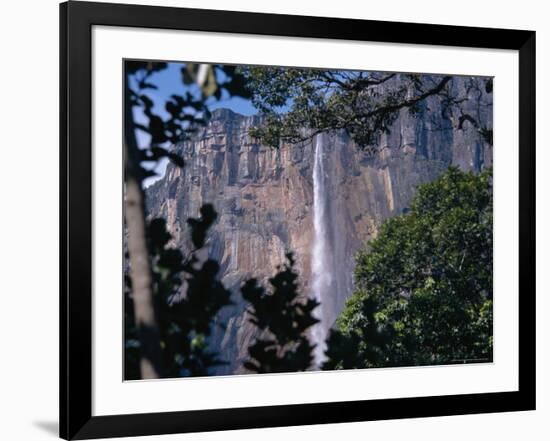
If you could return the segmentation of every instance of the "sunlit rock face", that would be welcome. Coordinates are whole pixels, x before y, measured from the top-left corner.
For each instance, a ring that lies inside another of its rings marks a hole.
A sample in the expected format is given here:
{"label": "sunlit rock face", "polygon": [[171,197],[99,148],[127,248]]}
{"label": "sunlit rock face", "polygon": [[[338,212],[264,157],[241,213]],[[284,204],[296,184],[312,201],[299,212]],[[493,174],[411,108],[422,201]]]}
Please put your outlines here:
{"label": "sunlit rock face", "polygon": [[[173,245],[190,250],[186,229],[186,218],[198,216],[200,205],[212,203],[220,216],[210,232],[207,253],[221,264],[221,280],[232,292],[234,305],[222,310],[213,329],[211,345],[229,363],[214,370],[215,374],[243,373],[242,363],[254,338],[254,328],[249,322],[239,288],[244,280],[254,277],[265,283],[283,261],[286,250],[295,252],[303,295],[312,295],[312,252],[314,244],[313,209],[314,199],[313,176],[315,142],[281,146],[275,149],[259,144],[247,134],[249,128],[260,123],[259,117],[244,117],[226,109],[215,111],[208,125],[199,131],[194,138],[175,147],[175,151],[183,156],[186,166],[182,169],[169,165],[163,178],[147,189],[148,215],[164,217],[173,236]],[[492,149],[471,124],[464,124],[463,130],[452,130],[452,117],[444,113],[440,98],[432,97],[423,104],[420,114],[414,115],[403,109],[389,133],[382,136],[374,154],[358,148],[344,132],[324,134],[323,157],[325,180],[322,196],[325,200],[327,247],[338,281],[336,291],[323,297],[325,328],[330,327],[353,289],[353,254],[373,237],[384,220],[391,216],[401,214],[409,204],[418,185],[435,179],[452,164],[466,170],[478,171],[492,165]],[[492,128],[492,108],[476,105],[475,95],[467,104],[466,110],[477,116],[485,127]],[[467,78],[453,79],[453,87],[467,92]]]}

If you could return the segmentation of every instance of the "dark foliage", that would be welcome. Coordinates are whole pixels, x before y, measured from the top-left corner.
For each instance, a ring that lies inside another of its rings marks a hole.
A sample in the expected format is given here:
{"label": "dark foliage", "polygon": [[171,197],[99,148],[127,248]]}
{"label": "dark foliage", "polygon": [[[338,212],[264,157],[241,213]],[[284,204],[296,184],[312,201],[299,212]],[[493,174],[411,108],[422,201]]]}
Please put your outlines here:
{"label": "dark foliage", "polygon": [[[204,246],[208,230],[217,217],[212,205],[204,205],[201,209],[201,218],[188,220],[195,250],[185,259],[180,250],[168,246],[171,236],[166,229],[165,221],[161,219],[154,219],[149,222],[147,232],[153,272],[156,314],[161,334],[161,345],[164,359],[165,377],[197,376],[208,375],[208,369],[223,362],[216,354],[207,350],[207,339],[210,334],[213,318],[221,308],[230,304],[230,294],[217,279],[219,268],[218,263],[209,259],[202,262],[197,258],[196,252]],[[128,289],[125,297],[126,307],[126,352],[125,379],[138,379],[139,341],[136,337],[133,322],[131,302],[131,293]]]}
{"label": "dark foliage", "polygon": [[248,280],[241,289],[243,298],[249,302],[251,306],[249,310],[251,317],[250,321],[259,329],[260,335],[249,349],[249,360],[244,364],[245,368],[253,372],[260,373],[293,372],[304,371],[310,368],[313,360],[312,351],[314,347],[309,341],[306,331],[319,320],[313,317],[313,311],[319,304],[315,299],[300,299],[297,281],[298,276],[294,270],[294,256],[290,253],[286,255],[287,261],[277,274],[268,281],[272,287],[272,292],[268,293],[261,287],[255,279]]}

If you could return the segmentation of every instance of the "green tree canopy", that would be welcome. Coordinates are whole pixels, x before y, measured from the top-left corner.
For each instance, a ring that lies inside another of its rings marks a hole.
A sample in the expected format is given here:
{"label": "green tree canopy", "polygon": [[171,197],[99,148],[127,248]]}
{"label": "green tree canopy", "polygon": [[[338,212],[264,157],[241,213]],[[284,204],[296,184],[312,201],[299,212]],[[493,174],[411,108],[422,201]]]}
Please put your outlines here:
{"label": "green tree canopy", "polygon": [[[241,68],[239,72],[243,74],[254,105],[265,117],[262,125],[251,129],[250,133],[263,142],[277,148],[281,141],[293,143],[304,141],[320,133],[335,130],[343,130],[362,148],[376,144],[380,134],[389,132],[400,111],[405,108],[414,115],[418,114],[421,105],[429,97],[438,95],[448,115],[456,115],[457,129],[462,129],[466,122],[473,125],[488,143],[492,144],[492,131],[479,123],[476,116],[465,111],[463,104],[470,99],[469,92],[459,92],[452,87],[454,79],[450,76],[377,72],[329,70],[300,68],[254,66]],[[492,79],[471,78],[467,90],[475,90],[479,101],[484,93],[492,94]]]}
{"label": "green tree canopy", "polygon": [[328,342],[327,359],[323,369],[445,364],[492,360],[492,172],[488,169],[477,175],[451,168],[434,182],[420,186],[408,213],[387,220],[383,225],[377,238],[370,242],[367,248],[356,256],[355,282],[357,290],[348,301]]}

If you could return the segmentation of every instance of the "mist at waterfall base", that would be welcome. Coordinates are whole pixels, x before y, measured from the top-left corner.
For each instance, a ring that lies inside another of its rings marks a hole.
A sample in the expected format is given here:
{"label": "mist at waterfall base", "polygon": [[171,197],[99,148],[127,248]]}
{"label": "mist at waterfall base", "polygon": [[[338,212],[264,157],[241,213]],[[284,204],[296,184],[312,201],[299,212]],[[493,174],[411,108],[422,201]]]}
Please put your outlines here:
{"label": "mist at waterfall base", "polygon": [[316,309],[314,315],[319,321],[313,328],[311,332],[312,342],[315,346],[314,353],[314,368],[319,368],[325,359],[326,341],[329,331],[339,312],[340,303],[338,299],[347,298],[351,292],[351,274],[352,268],[346,268],[348,259],[342,258],[336,245],[339,235],[337,230],[339,223],[331,206],[330,188],[327,182],[330,178],[330,159],[327,154],[325,144],[327,140],[325,135],[321,134],[314,138],[313,191],[313,225],[314,231],[311,260],[311,297],[315,298],[320,304]]}

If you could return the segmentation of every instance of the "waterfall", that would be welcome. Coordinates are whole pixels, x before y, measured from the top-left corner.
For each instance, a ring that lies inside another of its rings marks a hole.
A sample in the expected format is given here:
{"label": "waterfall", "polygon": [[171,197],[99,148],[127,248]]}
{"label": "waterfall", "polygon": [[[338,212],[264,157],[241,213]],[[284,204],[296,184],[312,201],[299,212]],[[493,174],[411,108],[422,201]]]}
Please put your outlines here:
{"label": "waterfall", "polygon": [[314,351],[315,363],[317,367],[324,361],[325,340],[327,333],[327,301],[331,294],[332,278],[332,269],[330,263],[328,220],[328,212],[326,192],[326,176],[324,164],[324,135],[318,135],[315,139],[313,174],[313,185],[314,189],[313,200],[313,218],[314,234],[311,263],[312,267],[312,295],[321,305],[315,309],[315,317],[321,321],[312,328],[312,340],[316,346]]}

